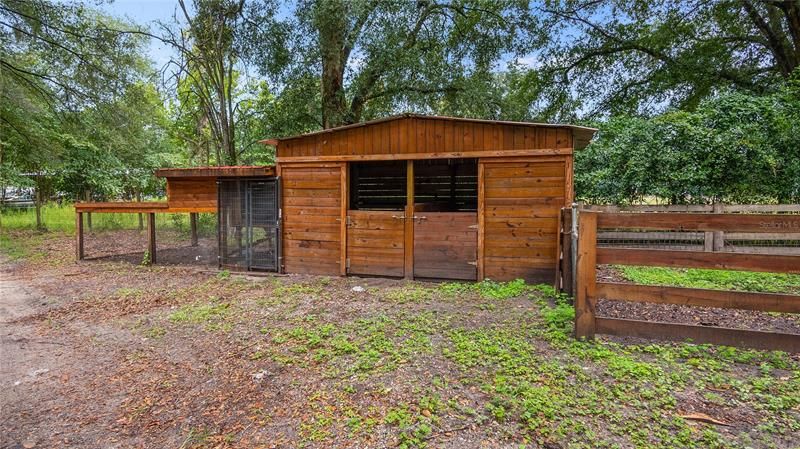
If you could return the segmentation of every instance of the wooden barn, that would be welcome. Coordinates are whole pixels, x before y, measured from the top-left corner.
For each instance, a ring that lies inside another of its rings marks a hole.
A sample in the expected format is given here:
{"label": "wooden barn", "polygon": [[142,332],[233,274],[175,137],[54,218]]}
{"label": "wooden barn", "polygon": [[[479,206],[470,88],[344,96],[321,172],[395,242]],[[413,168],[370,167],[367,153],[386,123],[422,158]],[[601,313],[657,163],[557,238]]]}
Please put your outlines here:
{"label": "wooden barn", "polygon": [[[195,212],[216,210],[219,217],[220,265],[229,268],[332,275],[386,276],[423,279],[506,280],[521,278],[531,281],[552,281],[557,261],[559,209],[573,202],[573,152],[586,146],[596,130],[581,126],[494,121],[418,115],[403,115],[291,137],[262,141],[277,148],[276,167],[226,167],[159,170],[158,175],[168,178],[168,211]],[[78,211],[88,212],[87,205],[77,205]]]}

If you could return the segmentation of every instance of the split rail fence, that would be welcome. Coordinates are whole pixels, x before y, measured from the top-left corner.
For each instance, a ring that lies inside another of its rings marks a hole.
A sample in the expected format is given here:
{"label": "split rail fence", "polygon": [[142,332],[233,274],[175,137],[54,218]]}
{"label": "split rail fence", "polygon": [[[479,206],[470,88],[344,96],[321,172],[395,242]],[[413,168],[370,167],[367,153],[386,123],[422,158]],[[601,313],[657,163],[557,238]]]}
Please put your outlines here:
{"label": "split rail fence", "polygon": [[625,319],[596,317],[596,307],[598,299],[751,310],[788,313],[800,313],[800,296],[784,294],[759,293],[644,285],[597,281],[597,265],[625,265],[700,268],[800,274],[800,256],[776,254],[753,254],[603,246],[598,246],[598,236],[603,232],[645,232],[677,230],[682,231],[763,234],[787,234],[800,233],[800,216],[767,214],[649,213],[618,213],[581,210],[578,215],[578,228],[575,283],[575,330],[577,338],[591,338],[598,334],[677,340],[690,340],[696,342],[800,352],[800,335],[740,329]]}

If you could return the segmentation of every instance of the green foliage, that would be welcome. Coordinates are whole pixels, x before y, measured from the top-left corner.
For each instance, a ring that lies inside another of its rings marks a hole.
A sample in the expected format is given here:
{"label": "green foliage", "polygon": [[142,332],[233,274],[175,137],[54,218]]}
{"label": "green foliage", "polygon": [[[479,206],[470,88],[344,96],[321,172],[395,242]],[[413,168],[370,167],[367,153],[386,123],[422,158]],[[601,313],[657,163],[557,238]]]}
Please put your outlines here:
{"label": "green foliage", "polygon": [[539,78],[543,91],[536,105],[544,103],[545,109],[573,118],[580,109],[589,118],[623,114],[650,115],[669,107],[690,111],[703,101],[729,89],[757,95],[770,92],[798,66],[798,42],[791,37],[800,34],[800,24],[796,7],[784,8],[782,3],[723,0],[708,2],[701,0],[659,0],[616,2],[601,2],[585,0],[564,0],[556,2],[546,2],[541,11],[542,26],[551,38],[542,49],[542,61],[530,74]]}
{"label": "green foliage", "polygon": [[450,296],[454,296],[476,291],[482,298],[488,299],[503,300],[518,297],[529,291],[531,287],[527,285],[523,279],[518,279],[506,282],[499,282],[486,279],[480,282],[474,283],[446,282],[440,285],[439,290]]}
{"label": "green foliage", "polygon": [[677,269],[657,267],[618,266],[617,268],[625,278],[635,283],[653,285],[668,285],[681,287],[780,293],[791,293],[800,292],[800,275],[772,273],[765,273],[702,269]]}
{"label": "green foliage", "polygon": [[211,302],[209,303],[196,303],[183,306],[179,309],[169,315],[169,320],[174,323],[179,324],[203,324],[207,330],[212,330],[225,329],[225,320],[231,312],[230,303]]}
{"label": "green foliage", "polygon": [[800,200],[800,137],[795,131],[796,123],[800,122],[800,96],[793,87],[787,86],[777,93],[762,97],[730,92],[704,102],[694,112],[672,111],[651,119],[622,116],[613,118],[604,124],[597,140],[576,155],[576,193],[579,198],[595,203],[636,203],[654,199],[674,204],[705,203],[717,200],[734,203],[793,202]]}

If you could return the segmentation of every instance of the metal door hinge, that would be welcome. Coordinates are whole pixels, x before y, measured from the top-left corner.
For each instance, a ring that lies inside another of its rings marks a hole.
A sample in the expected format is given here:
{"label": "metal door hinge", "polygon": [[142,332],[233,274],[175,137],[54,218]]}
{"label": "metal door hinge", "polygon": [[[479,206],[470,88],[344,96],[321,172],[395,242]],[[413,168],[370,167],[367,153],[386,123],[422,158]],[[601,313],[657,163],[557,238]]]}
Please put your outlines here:
{"label": "metal door hinge", "polygon": [[468,264],[473,266],[477,266],[477,261],[478,260],[474,261],[467,262]]}
{"label": "metal door hinge", "polygon": [[469,229],[478,229],[479,224],[476,224],[468,226]]}
{"label": "metal door hinge", "polygon": [[345,261],[345,266],[346,270],[349,270],[351,265],[350,258],[346,258]]}

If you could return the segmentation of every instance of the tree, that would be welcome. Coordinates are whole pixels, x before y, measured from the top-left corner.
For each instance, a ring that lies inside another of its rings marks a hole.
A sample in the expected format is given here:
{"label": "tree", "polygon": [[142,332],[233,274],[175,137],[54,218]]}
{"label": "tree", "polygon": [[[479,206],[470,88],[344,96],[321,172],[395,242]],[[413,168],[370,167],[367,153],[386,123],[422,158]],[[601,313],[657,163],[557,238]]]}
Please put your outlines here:
{"label": "tree", "polygon": [[[248,40],[265,44],[250,48],[248,54],[279,89],[279,101],[291,99],[305,124],[326,128],[353,123],[402,108],[437,111],[445,104],[457,104],[452,99],[478,84],[475,80],[491,80],[493,66],[510,53],[521,53],[537,39],[536,22],[530,14],[525,1],[486,2],[477,0],[433,1],[308,0],[299,3],[293,16],[283,21],[270,19],[271,7],[262,3],[249,9]],[[296,94],[315,84],[318,95],[301,97]],[[307,107],[311,101],[318,102],[319,106]]]}
{"label": "tree", "polygon": [[796,202],[800,199],[800,138],[795,129],[800,120],[800,89],[793,78],[775,93],[763,96],[733,92],[728,92],[703,102],[692,112],[673,110],[652,118],[618,116],[604,123],[598,139],[576,155],[576,191],[579,198],[596,203],[633,203],[658,200],[674,204],[722,201],[735,203]]}
{"label": "tree", "polygon": [[78,2],[58,2],[47,0],[0,0],[0,177],[0,184],[33,185],[36,189],[37,226],[43,227],[39,211],[41,204],[54,192],[60,178],[71,180],[59,184],[75,197],[85,187],[116,195],[132,184],[152,177],[152,168],[145,174],[136,170],[158,150],[163,123],[157,120],[161,99],[150,90],[149,101],[142,100],[152,86],[153,70],[142,54],[146,38],[140,29],[102,14]]}
{"label": "tree", "polygon": [[544,76],[549,101],[569,119],[579,115],[597,117],[620,113],[657,113],[667,105],[690,110],[722,90],[732,89],[759,95],[771,92],[780,82],[787,79],[800,62],[800,1],[723,0],[719,1],[696,0],[682,1],[662,0],[630,1],[561,0],[539,6],[553,37],[550,44],[540,51],[546,64],[535,69],[536,76]]}
{"label": "tree", "polygon": [[184,0],[179,0],[179,8],[185,25],[183,29],[175,30],[166,25],[162,26],[164,34],[158,38],[174,47],[180,56],[169,63],[176,68],[174,78],[181,105],[195,103],[199,108],[196,112],[197,123],[201,122],[210,129],[212,140],[219,154],[217,163],[233,165],[237,163],[236,138],[236,120],[235,81],[237,76],[235,66],[239,58],[239,52],[235,39],[235,33],[242,19],[243,0],[192,0],[192,14]]}

